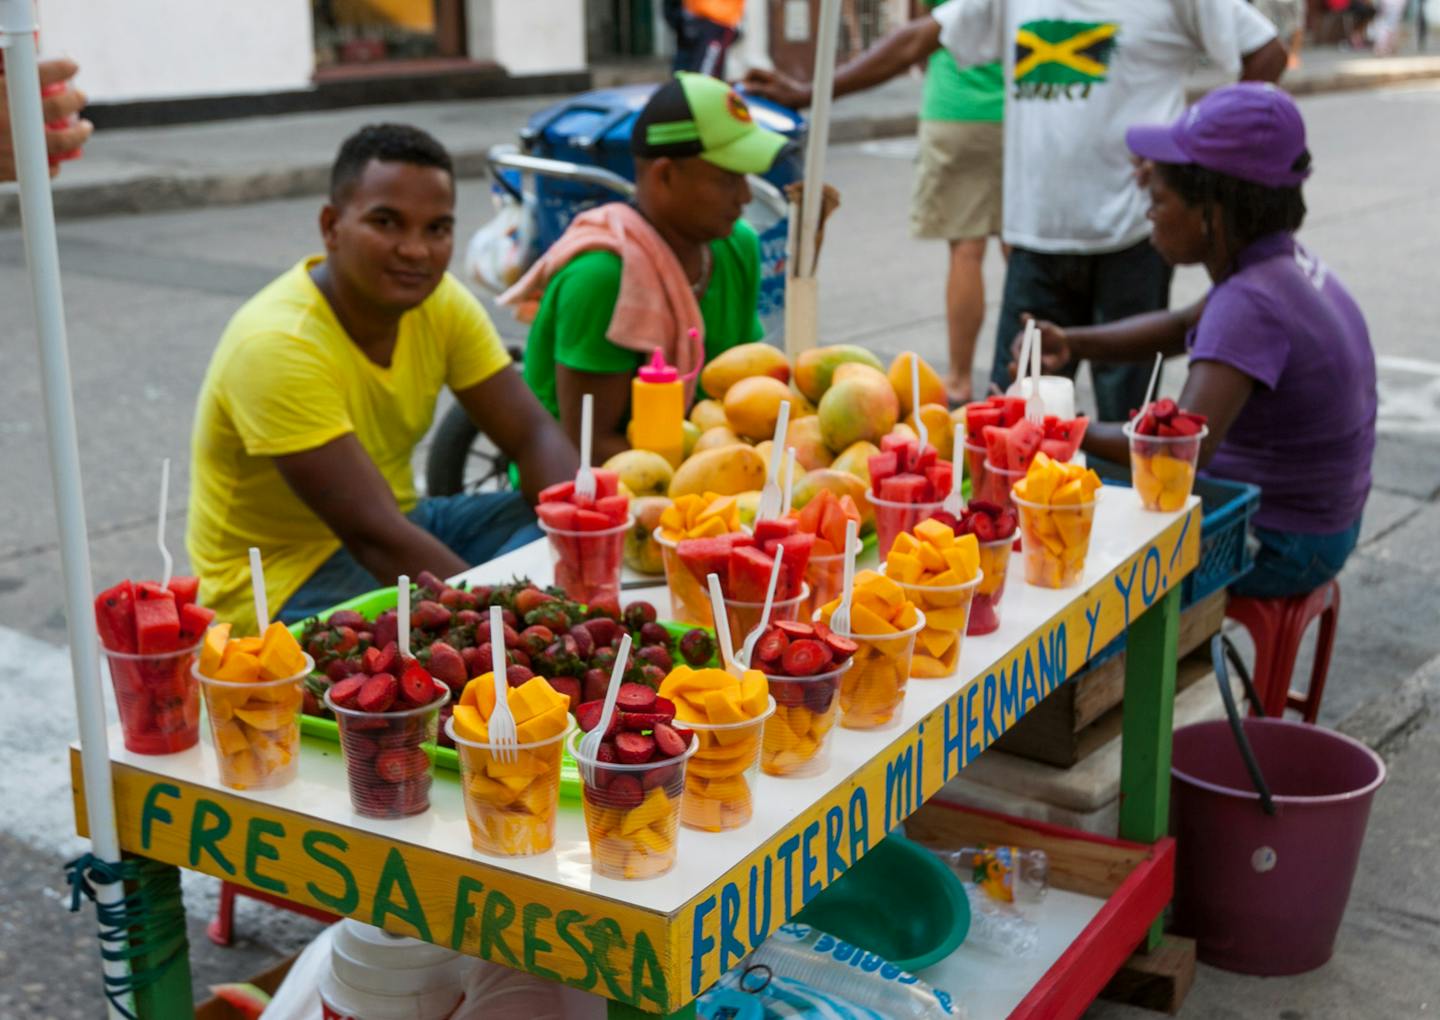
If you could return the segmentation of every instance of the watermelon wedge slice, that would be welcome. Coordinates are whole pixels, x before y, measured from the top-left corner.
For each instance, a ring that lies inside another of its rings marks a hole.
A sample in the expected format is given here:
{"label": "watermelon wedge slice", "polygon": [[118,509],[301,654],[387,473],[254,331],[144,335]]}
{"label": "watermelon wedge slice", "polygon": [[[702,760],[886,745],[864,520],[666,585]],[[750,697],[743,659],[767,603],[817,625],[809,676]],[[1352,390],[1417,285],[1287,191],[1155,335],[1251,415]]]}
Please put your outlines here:
{"label": "watermelon wedge slice", "polygon": [[173,651],[179,645],[180,622],[174,593],[152,582],[140,582],[135,588],[135,627],[137,653],[142,654],[155,654]]}
{"label": "watermelon wedge slice", "polygon": [[102,643],[108,649],[128,654],[136,654],[135,594],[133,583],[127,579],[100,593],[94,602],[97,630]]}

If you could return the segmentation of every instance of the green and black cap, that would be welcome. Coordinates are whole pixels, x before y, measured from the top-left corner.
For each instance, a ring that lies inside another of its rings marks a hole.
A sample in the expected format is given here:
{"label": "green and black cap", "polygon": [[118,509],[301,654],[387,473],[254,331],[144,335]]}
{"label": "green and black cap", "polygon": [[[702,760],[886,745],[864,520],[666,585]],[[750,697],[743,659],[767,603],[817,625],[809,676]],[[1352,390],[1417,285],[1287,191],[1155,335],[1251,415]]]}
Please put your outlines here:
{"label": "green and black cap", "polygon": [[672,80],[659,87],[639,114],[632,133],[631,151],[638,158],[679,158],[697,156],[722,169],[741,174],[764,174],[789,142],[783,135],[760,127],[753,120],[748,106],[736,91],[718,78],[696,73],[678,72]]}

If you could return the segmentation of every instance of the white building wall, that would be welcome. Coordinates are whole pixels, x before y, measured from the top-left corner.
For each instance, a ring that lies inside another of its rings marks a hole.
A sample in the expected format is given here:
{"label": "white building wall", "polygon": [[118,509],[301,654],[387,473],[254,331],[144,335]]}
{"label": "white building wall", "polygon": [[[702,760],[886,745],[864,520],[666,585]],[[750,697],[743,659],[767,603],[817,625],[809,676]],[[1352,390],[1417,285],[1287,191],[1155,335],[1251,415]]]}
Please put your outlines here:
{"label": "white building wall", "polygon": [[39,0],[42,51],[48,55],[69,54],[82,65],[79,83],[94,102],[110,102],[289,90],[310,87],[314,66],[310,0]]}
{"label": "white building wall", "polygon": [[[96,103],[268,92],[310,88],[314,72],[311,0],[39,0],[42,51],[47,55],[72,55],[82,66],[79,84]],[[515,76],[580,71],[586,67],[584,0],[465,0],[471,58],[496,61]]]}

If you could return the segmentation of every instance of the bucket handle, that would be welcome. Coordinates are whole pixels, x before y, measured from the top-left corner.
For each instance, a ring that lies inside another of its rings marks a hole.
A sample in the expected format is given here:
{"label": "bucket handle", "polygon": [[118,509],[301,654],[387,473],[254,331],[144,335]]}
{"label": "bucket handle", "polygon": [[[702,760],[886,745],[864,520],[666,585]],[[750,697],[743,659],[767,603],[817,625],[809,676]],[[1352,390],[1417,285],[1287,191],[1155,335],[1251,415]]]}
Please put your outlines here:
{"label": "bucket handle", "polygon": [[1266,815],[1274,816],[1277,812],[1272,796],[1255,757],[1232,693],[1227,660],[1235,667],[1240,676],[1246,695],[1254,706],[1257,715],[1264,717],[1263,708],[1248,669],[1235,646],[1227,635],[1216,633],[1211,642],[1212,664],[1218,683],[1231,730]]}

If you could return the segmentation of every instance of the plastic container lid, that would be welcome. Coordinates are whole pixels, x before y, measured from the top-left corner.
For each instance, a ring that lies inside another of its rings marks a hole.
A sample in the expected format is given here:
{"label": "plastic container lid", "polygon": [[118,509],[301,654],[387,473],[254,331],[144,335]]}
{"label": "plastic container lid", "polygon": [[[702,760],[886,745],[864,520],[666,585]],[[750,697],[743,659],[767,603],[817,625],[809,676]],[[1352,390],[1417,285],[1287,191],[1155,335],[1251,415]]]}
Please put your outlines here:
{"label": "plastic container lid", "polygon": [[679,381],[679,375],[677,369],[667,364],[663,352],[658,347],[653,350],[651,362],[638,370],[638,377],[642,382],[657,384],[673,383]]}
{"label": "plastic container lid", "polygon": [[346,986],[359,992],[384,998],[437,997],[443,1000],[448,996],[452,1005],[462,990],[460,966],[464,959],[457,952],[408,937],[392,935],[376,927],[347,919],[340,922],[332,947],[331,966],[333,975]]}

